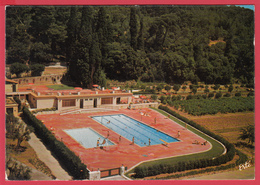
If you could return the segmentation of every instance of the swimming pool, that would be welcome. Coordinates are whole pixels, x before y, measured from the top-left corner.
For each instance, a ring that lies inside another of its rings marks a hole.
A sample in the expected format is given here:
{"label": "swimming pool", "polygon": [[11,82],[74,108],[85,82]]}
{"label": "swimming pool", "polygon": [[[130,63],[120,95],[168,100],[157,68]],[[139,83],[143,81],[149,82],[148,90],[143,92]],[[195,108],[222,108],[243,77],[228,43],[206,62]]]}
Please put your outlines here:
{"label": "swimming pool", "polygon": [[134,136],[134,141],[136,145],[143,146],[148,146],[149,144],[149,138],[150,140],[150,145],[162,144],[164,140],[166,143],[178,142],[179,140],[168,135],[153,128],[142,123],[127,116],[123,114],[118,114],[116,115],[94,116],[92,118],[108,128],[112,130],[131,141],[133,141],[132,140]]}
{"label": "swimming pool", "polygon": [[100,144],[102,144],[104,140],[105,139],[106,139],[106,143],[103,146],[115,145],[112,142],[102,136],[92,129],[90,128],[80,128],[78,129],[74,129],[64,130],[64,131],[78,142],[86,148],[92,148],[97,147],[97,140],[99,140]]}

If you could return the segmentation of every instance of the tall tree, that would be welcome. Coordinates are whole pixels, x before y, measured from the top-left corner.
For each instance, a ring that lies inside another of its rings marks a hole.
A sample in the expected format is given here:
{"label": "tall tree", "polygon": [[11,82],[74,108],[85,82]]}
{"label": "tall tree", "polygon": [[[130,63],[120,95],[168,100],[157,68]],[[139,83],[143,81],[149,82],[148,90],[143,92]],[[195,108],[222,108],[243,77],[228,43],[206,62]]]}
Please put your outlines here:
{"label": "tall tree", "polygon": [[137,35],[138,33],[137,22],[136,7],[131,7],[130,16],[130,20],[129,24],[131,37],[130,43],[131,47],[135,50],[137,49]]}
{"label": "tall tree", "polygon": [[7,58],[6,62],[10,64],[11,63],[19,62],[20,63],[25,63],[29,60],[30,50],[31,41],[30,40],[30,36],[28,32],[29,26],[30,28],[31,17],[30,10],[31,12],[31,7],[6,7],[6,44]]}

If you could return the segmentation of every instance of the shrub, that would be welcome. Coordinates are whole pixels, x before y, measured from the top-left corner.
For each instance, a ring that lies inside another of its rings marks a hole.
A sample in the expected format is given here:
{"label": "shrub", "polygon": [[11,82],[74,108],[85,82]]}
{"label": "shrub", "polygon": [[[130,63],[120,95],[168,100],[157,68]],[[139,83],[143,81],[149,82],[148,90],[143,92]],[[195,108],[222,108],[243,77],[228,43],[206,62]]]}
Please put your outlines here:
{"label": "shrub", "polygon": [[232,92],[234,88],[232,84],[228,87],[228,92]]}
{"label": "shrub", "polygon": [[236,98],[237,97],[240,97],[242,95],[240,94],[242,93],[239,92],[235,93]]}
{"label": "shrub", "polygon": [[21,112],[22,111],[22,107],[20,99],[17,97],[13,97],[13,98],[18,105],[18,112]]}
{"label": "shrub", "polygon": [[209,93],[208,96],[208,98],[210,98],[214,97],[214,93]]}
{"label": "shrub", "polygon": [[214,86],[213,87],[214,90],[217,90],[221,87],[219,86],[221,85],[217,84]]}
{"label": "shrub", "polygon": [[252,96],[254,96],[254,92],[249,92],[247,95],[247,97]]}
{"label": "shrub", "polygon": [[167,91],[171,90],[171,86],[167,85],[165,87],[166,92]]}
{"label": "shrub", "polygon": [[222,97],[222,93],[221,92],[217,92],[219,93],[216,93],[215,98],[217,99]]}
{"label": "shrub", "polygon": [[231,94],[229,93],[227,93],[222,96],[226,97],[231,97]]}
{"label": "shrub", "polygon": [[152,101],[153,100],[157,100],[158,96],[154,94],[152,95],[151,96]]}
{"label": "shrub", "polygon": [[[181,86],[180,84],[174,84],[173,89],[176,91],[180,91],[178,90],[182,87]],[[185,85],[185,87],[186,87],[186,86]]]}

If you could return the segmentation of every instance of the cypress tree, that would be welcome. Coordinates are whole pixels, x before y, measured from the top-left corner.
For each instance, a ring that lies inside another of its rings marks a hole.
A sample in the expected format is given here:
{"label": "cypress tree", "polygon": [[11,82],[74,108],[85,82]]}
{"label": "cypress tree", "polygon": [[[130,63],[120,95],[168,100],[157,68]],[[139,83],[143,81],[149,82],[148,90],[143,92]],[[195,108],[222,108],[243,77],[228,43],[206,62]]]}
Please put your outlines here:
{"label": "cypress tree", "polygon": [[135,50],[137,49],[137,20],[136,9],[135,7],[131,7],[130,16],[130,23],[129,21],[130,30],[131,38],[130,43],[131,47]]}

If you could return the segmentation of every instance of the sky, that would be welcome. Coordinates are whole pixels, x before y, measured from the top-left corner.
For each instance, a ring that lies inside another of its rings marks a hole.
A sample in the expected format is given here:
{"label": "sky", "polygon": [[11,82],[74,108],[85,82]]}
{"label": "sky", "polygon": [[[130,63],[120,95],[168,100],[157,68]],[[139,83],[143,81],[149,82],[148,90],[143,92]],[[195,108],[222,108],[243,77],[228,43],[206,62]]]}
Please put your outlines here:
{"label": "sky", "polygon": [[238,6],[250,9],[254,11],[255,11],[255,9],[254,5],[235,5]]}

